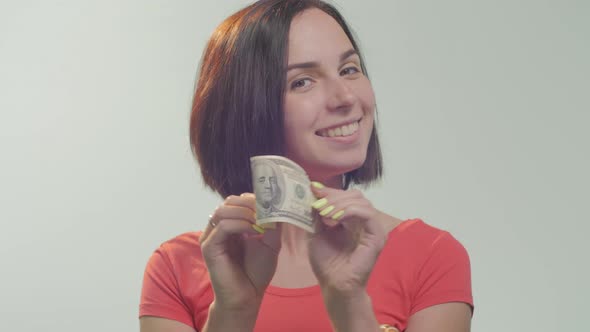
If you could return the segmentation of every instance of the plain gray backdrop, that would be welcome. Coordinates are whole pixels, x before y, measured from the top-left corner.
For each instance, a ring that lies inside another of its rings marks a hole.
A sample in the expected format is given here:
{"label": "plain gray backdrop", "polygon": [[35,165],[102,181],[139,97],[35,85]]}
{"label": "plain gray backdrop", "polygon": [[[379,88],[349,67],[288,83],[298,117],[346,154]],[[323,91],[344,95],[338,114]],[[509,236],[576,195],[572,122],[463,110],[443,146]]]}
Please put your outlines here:
{"label": "plain gray backdrop", "polygon": [[[475,303],[473,331],[582,331],[590,325],[587,321],[590,276],[588,236],[590,111],[590,2],[559,0],[434,1],[370,1],[340,0],[336,2],[361,40],[378,103],[378,122],[386,165],[384,182],[367,192],[375,206],[400,218],[418,217],[455,235],[470,252]],[[251,1],[166,1],[162,0],[54,1],[0,1],[0,324],[3,331],[136,331],[139,296],[145,262],[160,243],[180,233],[202,229],[219,199],[203,186],[188,144],[188,117],[198,62],[209,35],[225,17]]]}

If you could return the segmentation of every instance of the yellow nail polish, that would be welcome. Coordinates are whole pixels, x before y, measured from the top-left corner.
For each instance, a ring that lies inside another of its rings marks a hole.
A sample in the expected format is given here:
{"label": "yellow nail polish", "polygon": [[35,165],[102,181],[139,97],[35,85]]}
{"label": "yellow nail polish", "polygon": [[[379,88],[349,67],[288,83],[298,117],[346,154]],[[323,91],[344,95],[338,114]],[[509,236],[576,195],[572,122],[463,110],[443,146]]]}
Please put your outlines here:
{"label": "yellow nail polish", "polygon": [[323,189],[325,187],[322,183],[314,181],[313,182],[312,180],[311,185],[314,187],[318,189]]}
{"label": "yellow nail polish", "polygon": [[318,209],[322,207],[327,204],[327,200],[326,198],[322,198],[313,203],[312,206],[313,208]]}
{"label": "yellow nail polish", "polygon": [[344,210],[339,210],[341,211],[336,212],[332,217],[333,220],[337,220],[342,217],[343,213],[344,215]]}
{"label": "yellow nail polish", "polygon": [[255,224],[253,224],[252,227],[254,230],[261,234],[264,234],[265,233],[265,229]]}
{"label": "yellow nail polish", "polygon": [[331,212],[333,209],[334,211],[334,207],[335,206],[331,205],[329,206],[324,209],[319,213],[321,216],[325,216]]}

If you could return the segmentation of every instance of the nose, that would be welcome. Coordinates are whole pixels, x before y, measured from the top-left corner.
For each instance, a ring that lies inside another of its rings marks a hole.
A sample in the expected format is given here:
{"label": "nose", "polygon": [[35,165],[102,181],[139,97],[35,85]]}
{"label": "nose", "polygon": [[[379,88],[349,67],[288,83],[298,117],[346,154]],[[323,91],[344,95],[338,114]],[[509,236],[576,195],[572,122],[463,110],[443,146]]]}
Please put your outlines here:
{"label": "nose", "polygon": [[329,82],[328,95],[328,109],[337,111],[348,110],[354,105],[356,100],[356,96],[354,92],[347,83],[342,77],[339,77],[334,79]]}

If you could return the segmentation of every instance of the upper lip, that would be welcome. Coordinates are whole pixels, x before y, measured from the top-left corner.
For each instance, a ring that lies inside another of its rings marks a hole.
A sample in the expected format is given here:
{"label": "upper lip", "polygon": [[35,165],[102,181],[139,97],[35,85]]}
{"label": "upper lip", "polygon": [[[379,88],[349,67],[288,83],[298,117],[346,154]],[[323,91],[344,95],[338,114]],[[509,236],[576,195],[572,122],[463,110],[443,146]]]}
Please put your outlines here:
{"label": "upper lip", "polygon": [[361,116],[360,118],[352,119],[340,122],[340,123],[327,127],[320,129],[319,129],[315,132],[319,132],[332,129],[335,128],[342,127],[340,126],[351,124],[355,122],[359,122],[362,118]]}

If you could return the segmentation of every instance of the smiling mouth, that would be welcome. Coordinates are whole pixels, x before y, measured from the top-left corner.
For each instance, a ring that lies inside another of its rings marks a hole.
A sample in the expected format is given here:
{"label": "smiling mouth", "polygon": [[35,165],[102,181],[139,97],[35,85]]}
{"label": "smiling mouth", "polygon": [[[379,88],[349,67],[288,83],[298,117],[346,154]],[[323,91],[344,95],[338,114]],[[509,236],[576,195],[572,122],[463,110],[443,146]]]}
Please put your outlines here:
{"label": "smiling mouth", "polygon": [[355,133],[359,130],[359,124],[362,119],[346,124],[340,126],[327,129],[317,130],[316,135],[323,137],[340,137],[349,136]]}

